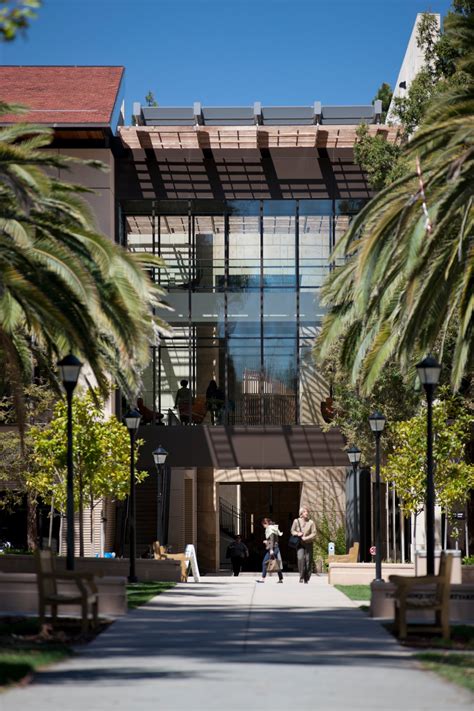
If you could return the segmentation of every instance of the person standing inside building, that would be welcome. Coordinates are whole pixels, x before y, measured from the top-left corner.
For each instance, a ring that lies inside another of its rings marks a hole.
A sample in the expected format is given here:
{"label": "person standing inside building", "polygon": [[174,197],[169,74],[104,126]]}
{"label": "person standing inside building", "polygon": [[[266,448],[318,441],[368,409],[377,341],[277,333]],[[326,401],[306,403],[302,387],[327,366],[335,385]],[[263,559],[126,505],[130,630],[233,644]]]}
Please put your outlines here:
{"label": "person standing inside building", "polygon": [[224,406],[224,400],[225,400],[223,391],[218,386],[216,380],[211,380],[206,391],[206,409],[210,412],[211,418],[211,422],[213,425],[217,424],[221,424],[221,413]]}
{"label": "person standing inside building", "polygon": [[249,557],[249,552],[247,546],[244,544],[240,535],[236,535],[234,541],[228,546],[227,550],[226,557],[230,558],[234,576],[237,577],[241,571],[244,560]]}
{"label": "person standing inside building", "polygon": [[300,578],[300,582],[308,583],[311,576],[313,557],[313,542],[316,537],[316,527],[314,522],[310,517],[307,507],[301,507],[299,513],[299,517],[294,520],[291,529],[291,535],[300,536],[300,544],[297,553],[298,570]]}
{"label": "person standing inside building", "polygon": [[180,381],[180,387],[176,393],[175,402],[175,407],[179,413],[180,420],[182,424],[189,424],[191,420],[192,401],[190,389],[188,387],[188,380],[184,379]]}
{"label": "person standing inside building", "polygon": [[262,525],[265,530],[265,538],[264,543],[266,548],[266,552],[262,564],[262,578],[256,582],[264,583],[266,578],[268,565],[271,560],[276,560],[278,567],[277,571],[278,577],[278,583],[283,583],[282,564],[282,560],[279,547],[279,537],[283,535],[278,526],[269,518],[267,517],[262,519]]}

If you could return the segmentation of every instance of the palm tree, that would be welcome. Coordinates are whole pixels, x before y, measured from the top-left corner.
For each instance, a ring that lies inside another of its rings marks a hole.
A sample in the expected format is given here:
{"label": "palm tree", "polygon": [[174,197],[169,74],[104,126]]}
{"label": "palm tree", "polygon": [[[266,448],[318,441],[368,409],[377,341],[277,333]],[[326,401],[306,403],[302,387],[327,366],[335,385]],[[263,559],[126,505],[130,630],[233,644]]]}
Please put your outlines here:
{"label": "palm tree", "polygon": [[[51,129],[21,124],[0,128],[0,348],[6,372],[13,387],[17,406],[21,411],[20,384],[30,377],[33,356],[49,361],[73,350],[87,360],[102,391],[106,391],[112,375],[130,398],[137,392],[142,371],[149,359],[149,346],[167,326],[153,314],[160,305],[161,290],[147,277],[145,268],[163,266],[161,260],[150,255],[128,253],[95,231],[91,216],[79,195],[85,188],[59,181],[46,173],[44,168],[69,166],[70,158],[49,153],[44,149],[51,141]],[[12,107],[1,105],[0,113],[11,113]]]}
{"label": "palm tree", "polygon": [[457,388],[463,375],[474,365],[474,206],[474,21],[472,15],[468,17],[451,16],[445,30],[452,34],[464,55],[458,66],[464,77],[464,83],[439,94],[429,109],[422,125],[404,149],[409,171],[381,192],[361,211],[337,246],[334,257],[344,257],[345,265],[331,273],[323,288],[323,301],[330,307],[317,346],[318,357],[323,360],[334,343],[341,340],[341,365],[351,374],[352,382],[359,381],[363,392],[370,392],[384,365],[394,357],[407,370],[421,355],[438,347],[442,358],[446,333],[456,324],[457,334],[452,363],[452,385]]}

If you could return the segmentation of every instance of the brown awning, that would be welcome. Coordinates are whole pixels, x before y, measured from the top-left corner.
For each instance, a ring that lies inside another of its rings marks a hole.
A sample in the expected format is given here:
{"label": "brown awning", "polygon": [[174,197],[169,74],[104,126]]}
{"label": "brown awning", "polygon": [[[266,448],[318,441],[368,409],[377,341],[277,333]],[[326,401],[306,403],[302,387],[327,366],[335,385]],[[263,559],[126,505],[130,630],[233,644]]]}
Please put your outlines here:
{"label": "brown awning", "polygon": [[[344,125],[306,126],[271,126],[267,127],[255,126],[197,126],[146,126],[120,127],[119,132],[122,141],[125,146],[132,149],[187,149],[254,149],[277,148],[352,148],[356,140],[357,126]],[[372,124],[367,126],[370,136],[381,136],[393,144],[398,139],[399,127]]]}

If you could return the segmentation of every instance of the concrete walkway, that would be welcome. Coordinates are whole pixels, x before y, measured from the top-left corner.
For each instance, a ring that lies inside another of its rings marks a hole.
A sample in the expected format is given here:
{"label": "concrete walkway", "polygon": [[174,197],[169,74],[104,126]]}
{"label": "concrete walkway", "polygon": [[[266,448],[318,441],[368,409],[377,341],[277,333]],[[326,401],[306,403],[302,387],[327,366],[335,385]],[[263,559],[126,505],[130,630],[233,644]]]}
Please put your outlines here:
{"label": "concrete walkway", "polygon": [[0,696],[0,711],[105,711],[119,709],[142,711],[213,710],[234,711],[292,711],[366,709],[411,711],[472,708],[472,696],[418,667],[410,652],[404,649],[375,621],[370,619],[342,594],[327,584],[326,577],[313,577],[308,585],[299,584],[297,576],[287,576],[282,586],[272,576],[263,584],[256,584],[255,577],[247,574],[238,578],[205,576],[200,584],[181,584],[116,622],[75,658],[37,674],[33,683],[25,688],[17,688]]}

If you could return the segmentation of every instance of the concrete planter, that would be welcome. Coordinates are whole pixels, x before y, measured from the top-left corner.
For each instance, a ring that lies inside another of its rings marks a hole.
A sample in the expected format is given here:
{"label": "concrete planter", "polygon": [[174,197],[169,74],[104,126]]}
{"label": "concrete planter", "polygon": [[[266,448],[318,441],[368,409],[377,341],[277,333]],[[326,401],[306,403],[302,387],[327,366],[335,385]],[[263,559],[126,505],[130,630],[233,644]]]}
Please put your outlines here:
{"label": "concrete planter", "polygon": [[[180,562],[172,560],[136,559],[136,573],[139,580],[146,581],[160,581],[179,582],[181,574]],[[127,577],[129,570],[129,560],[125,558],[118,559],[94,558],[75,558],[75,570],[79,572],[90,572],[97,576],[120,576]],[[28,555],[1,555],[0,560],[0,573],[36,573],[36,561],[34,556]],[[64,556],[55,558],[56,568],[58,572],[66,570],[66,560]]]}
{"label": "concrete planter", "polygon": [[[0,614],[38,614],[38,598],[37,577],[35,573],[0,573]],[[126,583],[126,577],[98,577],[96,581],[99,592],[99,615],[113,617],[127,614]],[[80,606],[67,605],[58,607],[59,615],[74,616],[81,614]],[[59,592],[77,592],[77,587],[73,582],[63,581],[58,583]]]}
{"label": "concrete planter", "polygon": [[[453,584],[451,588],[450,603],[450,621],[455,622],[474,622],[474,584]],[[371,582],[371,594],[370,615],[377,618],[394,619],[394,595],[395,587],[392,583],[378,582]],[[426,622],[433,619],[433,612],[420,610],[408,611],[409,621],[415,621]],[[432,596],[434,591],[433,585],[417,588],[416,597]]]}
{"label": "concrete planter", "polygon": [[[371,584],[375,577],[375,563],[330,563],[329,568],[329,576],[328,580],[330,584],[350,585],[359,584]],[[415,564],[411,563],[402,564],[390,563],[382,563],[382,576],[384,581],[388,582],[389,576],[394,575],[420,576],[426,574],[426,555],[424,551],[419,551],[417,555]],[[461,584],[464,580],[462,570],[465,566],[461,566],[461,562],[460,551],[452,550],[446,551],[454,556],[451,580],[451,584]],[[440,553],[442,551],[436,551],[435,558],[435,573],[438,572]],[[474,569],[472,579],[465,582],[474,582]]]}

